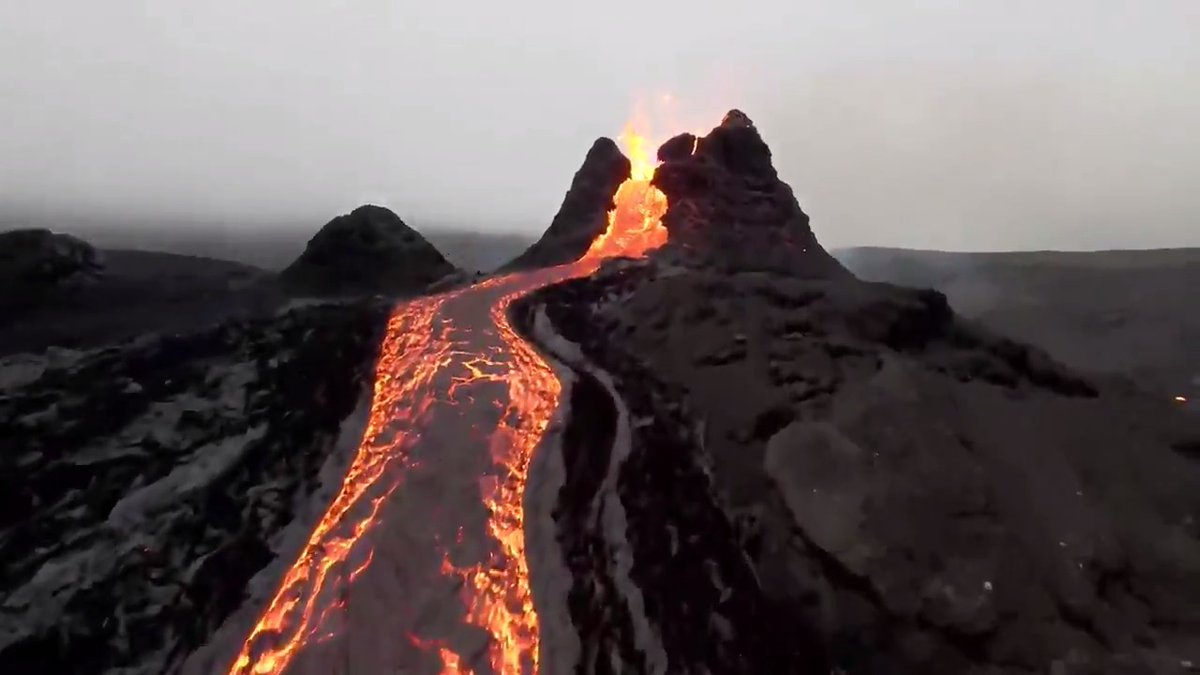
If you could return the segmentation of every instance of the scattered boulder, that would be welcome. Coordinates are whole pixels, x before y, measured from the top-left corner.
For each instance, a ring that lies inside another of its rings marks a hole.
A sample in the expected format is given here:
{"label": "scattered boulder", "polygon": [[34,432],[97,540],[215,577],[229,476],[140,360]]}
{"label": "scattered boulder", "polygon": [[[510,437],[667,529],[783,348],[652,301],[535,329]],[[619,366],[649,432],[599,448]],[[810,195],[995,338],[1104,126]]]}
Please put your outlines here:
{"label": "scattered boulder", "polygon": [[457,270],[437,249],[390,210],[379,206],[366,205],[330,221],[309,241],[304,253],[281,273],[281,280],[290,292],[299,294],[336,296],[374,294],[404,294],[420,291]]}
{"label": "scattered boulder", "polygon": [[558,212],[541,238],[515,259],[501,267],[501,271],[513,271],[555,266],[575,261],[587,252],[593,240],[605,231],[607,224],[607,212],[613,208],[613,197],[618,187],[630,176],[631,165],[613,140],[603,137],[595,141],[586,156],[582,166],[577,172]]}

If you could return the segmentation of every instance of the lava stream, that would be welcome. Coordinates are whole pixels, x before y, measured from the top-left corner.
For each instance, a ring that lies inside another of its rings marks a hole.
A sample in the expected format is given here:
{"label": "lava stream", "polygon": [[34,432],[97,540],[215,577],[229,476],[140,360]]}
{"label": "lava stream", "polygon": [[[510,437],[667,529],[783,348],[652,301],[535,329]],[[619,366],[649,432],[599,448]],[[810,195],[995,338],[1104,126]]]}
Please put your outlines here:
{"label": "lava stream", "polygon": [[[328,636],[322,631],[331,613],[344,609],[336,594],[358,578],[371,562],[371,549],[356,554],[361,563],[353,567],[351,556],[379,521],[380,507],[402,483],[411,452],[434,404],[477,405],[469,388],[483,381],[506,384],[508,401],[487,446],[496,475],[482,482],[482,499],[488,510],[486,533],[496,546],[476,564],[454,568],[446,556],[441,573],[462,578],[466,621],[489,633],[488,660],[494,675],[523,675],[539,672],[539,626],[531,592],[526,556],[524,498],[531,460],[558,405],[562,387],[549,364],[512,326],[507,313],[513,301],[546,285],[593,273],[605,257],[640,256],[666,242],[668,233],[660,221],[667,208],[666,196],[650,183],[655,169],[643,138],[629,131],[622,136],[632,167],[631,176],[618,188],[606,230],[577,262],[556,268],[493,278],[471,287],[398,305],[390,317],[377,368],[369,425],[341,488],[241,648],[229,675],[283,674],[304,646]],[[478,334],[456,327],[445,311],[448,302],[487,297],[496,294],[488,309],[489,325]],[[437,651],[444,675],[472,673],[466,657],[439,641],[408,637],[419,651]],[[443,392],[437,376],[449,367],[466,373],[450,379]]]}
{"label": "lava stream", "polygon": [[[489,656],[492,671],[498,675],[520,675],[539,672],[539,627],[531,592],[525,548],[524,498],[531,461],[560,399],[562,386],[549,363],[510,325],[509,308],[514,301],[542,287],[593,273],[603,259],[615,256],[640,257],[667,242],[667,231],[661,220],[667,209],[667,196],[651,183],[656,165],[650,158],[646,139],[628,128],[622,136],[631,165],[631,175],[618,187],[606,229],[578,261],[541,274],[519,273],[489,281],[515,287],[491,306],[489,314],[507,352],[503,357],[477,359],[500,368],[499,372],[472,371],[479,377],[507,382],[510,400],[489,445],[500,476],[484,490],[483,499],[489,510],[488,534],[501,546],[497,558],[460,570],[446,563],[442,571],[460,576],[466,581],[468,621],[487,630],[492,637]],[[442,647],[443,675],[465,675],[472,672],[461,665],[463,657]]]}
{"label": "lava stream", "polygon": [[415,429],[422,422],[433,401],[425,392],[431,379],[446,363],[447,342],[434,336],[433,321],[447,295],[421,299],[398,308],[391,314],[375,372],[374,394],[364,438],[348,470],[339,493],[315,527],[294,565],[286,572],[278,590],[243,645],[229,673],[262,675],[283,673],[299,649],[318,636],[331,608],[337,603],[331,599],[337,585],[354,579],[367,563],[347,570],[348,559],[358,540],[374,526],[380,505],[397,487],[402,476],[403,464],[417,436]]}

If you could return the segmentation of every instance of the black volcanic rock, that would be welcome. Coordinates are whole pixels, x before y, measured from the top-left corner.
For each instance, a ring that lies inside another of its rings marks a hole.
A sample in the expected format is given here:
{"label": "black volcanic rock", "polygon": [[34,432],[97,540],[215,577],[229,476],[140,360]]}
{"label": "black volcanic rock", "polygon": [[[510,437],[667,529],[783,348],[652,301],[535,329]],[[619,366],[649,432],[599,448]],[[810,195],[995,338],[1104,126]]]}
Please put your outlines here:
{"label": "black volcanic rock", "polygon": [[44,295],[85,285],[93,281],[102,273],[104,266],[103,256],[87,242],[69,235],[55,233],[46,229],[22,229],[0,233],[0,307],[37,302]]}
{"label": "black volcanic rock", "polygon": [[281,273],[281,279],[289,291],[306,294],[325,295],[388,294],[418,291],[458,271],[437,249],[390,210],[378,206],[364,205],[347,214],[333,219],[312,238],[299,258]]}
{"label": "black volcanic rock", "polygon": [[657,154],[662,163],[655,172],[654,183],[667,195],[669,206],[663,221],[670,234],[668,243],[657,255],[670,262],[728,272],[765,271],[807,278],[827,278],[849,276],[845,269],[819,245],[790,187],[780,180],[772,164],[771,152],[748,117],[734,109],[708,135],[698,139],[687,133],[666,141]]}
{"label": "black volcanic rock", "polygon": [[200,332],[173,336],[148,335],[124,345],[89,351],[53,350],[42,356],[18,355],[0,359],[0,673],[121,674],[177,673],[178,661],[210,638],[214,629],[253,593],[251,579],[276,557],[284,530],[308,530],[300,504],[336,489],[337,479],[323,484],[322,470],[335,477],[348,459],[339,437],[353,448],[365,422],[365,406],[354,412],[371,390],[373,366],[390,305],[381,301],[303,306],[266,319],[232,321]]}
{"label": "black volcanic rock", "polygon": [[501,271],[509,271],[553,266],[575,261],[586,252],[594,239],[604,231],[607,225],[606,213],[613,207],[612,199],[617,189],[630,175],[631,165],[612,139],[602,137],[594,142],[581,167],[577,172],[558,212],[542,237],[519,256],[502,267]]}
{"label": "black volcanic rock", "polygon": [[[563,442],[565,480],[555,515],[574,585],[573,619],[585,653],[622,661],[621,673],[663,672],[624,656],[626,636],[648,622],[671,672],[974,675],[1189,672],[1200,659],[1200,465],[1194,460],[1200,422],[1160,397],[1149,398],[1073,373],[1034,348],[992,335],[955,317],[940,294],[845,278],[813,280],[769,273],[731,274],[665,265],[654,256],[540,290],[517,304],[518,316],[549,318],[541,345],[573,367],[582,362],[611,381],[608,393],[627,420],[628,449],[623,458],[567,434]],[[606,489],[623,510],[626,528],[606,531],[598,518],[577,517],[577,503],[603,503]],[[596,425],[612,414],[597,400],[578,401],[572,390],[572,423]],[[615,551],[627,551],[632,565],[623,569]],[[598,486],[601,477],[616,474],[612,487]]]}

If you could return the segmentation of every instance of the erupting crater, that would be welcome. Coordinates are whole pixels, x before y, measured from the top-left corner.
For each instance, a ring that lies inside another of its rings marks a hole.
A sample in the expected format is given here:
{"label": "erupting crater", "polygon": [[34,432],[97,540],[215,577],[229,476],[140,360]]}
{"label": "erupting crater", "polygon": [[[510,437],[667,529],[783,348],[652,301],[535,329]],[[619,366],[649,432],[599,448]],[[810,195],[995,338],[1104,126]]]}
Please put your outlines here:
{"label": "erupting crater", "polygon": [[597,260],[616,256],[639,257],[667,243],[668,231],[661,221],[668,208],[667,196],[651,182],[658,162],[651,160],[647,139],[628,126],[619,138],[625,146],[624,150],[631,164],[631,175],[619,186],[613,199],[614,207],[608,214],[607,230],[594,240],[581,260]]}

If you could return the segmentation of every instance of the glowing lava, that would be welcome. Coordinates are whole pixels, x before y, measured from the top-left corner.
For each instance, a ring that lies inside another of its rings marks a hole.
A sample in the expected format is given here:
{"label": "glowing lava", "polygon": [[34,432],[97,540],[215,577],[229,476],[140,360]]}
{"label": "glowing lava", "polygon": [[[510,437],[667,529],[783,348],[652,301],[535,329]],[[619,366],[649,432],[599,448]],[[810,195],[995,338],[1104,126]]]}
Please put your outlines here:
{"label": "glowing lava", "polygon": [[[508,401],[488,446],[497,475],[481,482],[482,499],[488,510],[487,534],[498,545],[492,558],[466,568],[456,568],[446,560],[442,572],[463,578],[467,621],[490,633],[489,660],[493,672],[499,675],[519,675],[538,672],[539,626],[531,592],[525,549],[525,515],[523,505],[530,463],[560,399],[561,385],[549,364],[513,329],[507,311],[514,300],[546,284],[575,276],[591,265],[557,269],[556,275],[535,277],[520,273],[497,279],[508,291],[489,308],[490,319],[502,344],[501,353],[489,355],[470,368],[473,381],[499,381],[507,385]],[[442,647],[443,675],[472,672],[461,666],[462,656]]]}
{"label": "glowing lava", "polygon": [[[660,221],[667,208],[667,197],[651,183],[656,166],[650,157],[648,140],[629,129],[620,137],[631,162],[631,176],[616,191],[607,229],[578,261],[552,269],[496,277],[467,288],[398,305],[390,317],[377,367],[369,425],[341,488],[241,648],[231,668],[230,675],[283,674],[305,645],[328,637],[327,618],[344,607],[338,595],[372,563],[369,534],[380,522],[380,508],[399,487],[412,463],[409,456],[434,405],[486,405],[491,401],[474,399],[471,387],[486,382],[504,384],[507,396],[499,423],[489,437],[488,449],[495,474],[481,480],[481,498],[489,513],[485,532],[494,545],[483,561],[455,568],[446,556],[441,573],[462,579],[465,621],[489,633],[488,662],[494,675],[525,675],[539,671],[539,623],[532,596],[526,555],[524,497],[532,458],[560,401],[562,386],[549,363],[513,329],[508,314],[513,301],[544,286],[593,273],[603,259],[614,256],[639,257],[667,242],[667,231]],[[488,299],[488,326],[474,330],[456,326],[447,313],[447,303],[473,299]],[[424,640],[408,635],[414,649],[439,655],[444,675],[472,673],[468,659],[439,640]]]}
{"label": "glowing lava", "polygon": [[628,126],[619,138],[625,146],[625,152],[631,163],[631,175],[619,186],[614,198],[614,208],[608,213],[608,226],[605,232],[595,239],[582,259],[596,260],[617,256],[640,257],[666,243],[669,234],[661,221],[667,210],[667,196],[651,182],[658,163],[651,158],[648,140]]}
{"label": "glowing lava", "polygon": [[353,580],[370,561],[369,553],[356,569],[348,566],[353,547],[375,525],[380,505],[398,487],[404,462],[417,436],[414,429],[423,421],[433,401],[423,393],[438,370],[446,364],[447,343],[433,334],[433,320],[447,295],[413,301],[391,313],[376,368],[372,406],[364,438],[348,470],[339,493],[312,532],[299,557],[285,575],[280,587],[246,640],[229,673],[234,674],[282,674],[297,653],[308,641],[321,637],[322,628],[331,611],[338,608],[337,587]]}
{"label": "glowing lava", "polygon": [[[465,580],[468,621],[487,630],[492,637],[488,658],[494,674],[519,675],[538,672],[539,625],[531,594],[525,550],[524,499],[530,463],[561,397],[561,385],[547,361],[512,328],[507,311],[515,300],[546,285],[593,273],[603,259],[616,256],[640,257],[666,243],[668,233],[661,221],[667,210],[667,196],[651,183],[657,163],[651,159],[648,140],[629,126],[620,137],[631,164],[631,173],[614,194],[614,207],[608,214],[608,226],[577,262],[557,268],[549,275],[514,274],[491,281],[515,287],[490,307],[491,320],[505,346],[504,356],[476,360],[499,369],[488,373],[473,366],[471,379],[507,382],[509,402],[490,441],[491,455],[500,474],[495,481],[486,481],[482,497],[490,513],[488,533],[500,546],[496,558],[462,570],[444,564],[443,571],[456,573]],[[443,648],[443,675],[470,673],[460,665],[462,658]]]}

